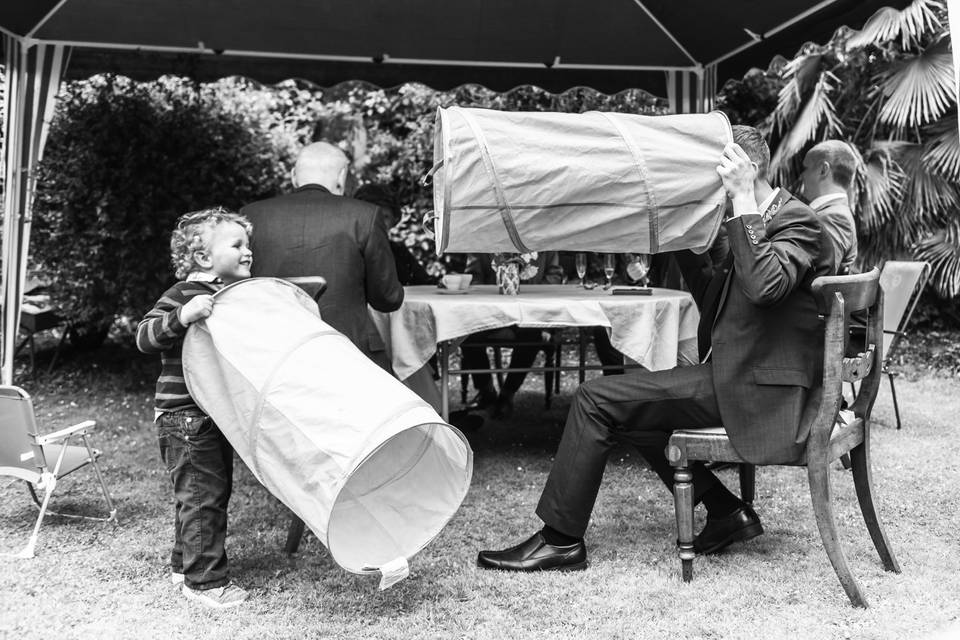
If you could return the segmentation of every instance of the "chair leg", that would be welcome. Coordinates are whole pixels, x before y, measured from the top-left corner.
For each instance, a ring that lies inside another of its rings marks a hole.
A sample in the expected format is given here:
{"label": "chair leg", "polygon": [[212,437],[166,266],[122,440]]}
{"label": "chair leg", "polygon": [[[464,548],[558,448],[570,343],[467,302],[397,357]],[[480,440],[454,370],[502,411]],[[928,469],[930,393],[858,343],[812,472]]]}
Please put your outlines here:
{"label": "chair leg", "polygon": [[808,478],[815,517],[823,545],[840,582],[853,605],[866,608],[868,604],[855,577],[851,573],[840,545],[832,503],[832,494],[829,475],[829,467],[827,463],[819,464],[808,464]]}
{"label": "chair leg", "polygon": [[496,376],[498,389],[503,389],[504,375],[502,371],[503,366],[502,353],[501,347],[494,345],[493,350],[495,366],[497,370]]}
{"label": "chair leg", "polygon": [[289,525],[287,537],[284,549],[286,553],[291,554],[296,553],[299,547],[300,542],[304,532],[304,523],[300,518],[295,515],[291,515],[291,520]]}
{"label": "chair leg", "polygon": [[738,464],[739,472],[739,478],[741,495],[741,499],[747,504],[752,505],[755,499],[755,475],[756,469],[755,465],[746,463]]}
{"label": "chair leg", "polygon": [[895,389],[894,378],[895,374],[888,372],[887,374],[889,380],[896,420],[896,429],[899,430],[901,429],[901,421],[898,403]]}
{"label": "chair leg", "polygon": [[82,441],[87,450],[90,460],[90,464],[93,469],[102,491],[108,510],[107,522],[112,522],[116,524],[117,520],[116,515],[116,510],[110,494],[105,482],[97,461],[97,457],[86,435],[82,435]]}
{"label": "chair leg", "polygon": [[682,564],[682,578],[684,582],[691,582],[693,574],[693,560],[695,556],[693,544],[693,476],[689,467],[680,466],[675,468],[674,475],[674,492],[675,506],[678,534],[677,544],[678,554]]}
{"label": "chair leg", "polygon": [[901,569],[893,553],[877,513],[873,498],[872,474],[868,441],[865,442],[851,450],[850,454],[855,488],[861,510],[869,533],[886,571],[900,573]]}
{"label": "chair leg", "polygon": [[[39,513],[33,530],[27,544],[21,551],[16,554],[16,557],[25,559],[35,557],[35,551],[39,535],[39,531],[45,517],[50,499],[57,482],[55,477],[51,474],[44,474],[43,482],[44,494],[43,500],[39,503],[40,507]],[[36,494],[31,483],[30,490],[36,500]]]}
{"label": "chair leg", "polygon": [[466,404],[468,395],[469,378],[469,374],[461,374],[460,379],[460,384],[461,404]]}
{"label": "chair leg", "polygon": [[551,403],[551,399],[554,386],[554,376],[559,377],[559,372],[554,372],[548,368],[554,366],[554,347],[547,346],[543,349],[545,370],[544,373],[545,397],[545,408],[549,410]]}

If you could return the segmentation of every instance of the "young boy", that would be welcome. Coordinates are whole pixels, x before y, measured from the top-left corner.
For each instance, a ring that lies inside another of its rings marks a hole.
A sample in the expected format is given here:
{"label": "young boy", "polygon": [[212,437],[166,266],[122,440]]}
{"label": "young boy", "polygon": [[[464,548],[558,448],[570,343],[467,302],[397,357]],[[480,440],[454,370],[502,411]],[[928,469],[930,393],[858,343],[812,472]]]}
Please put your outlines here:
{"label": "young boy", "polygon": [[228,502],[231,494],[233,454],[231,446],[212,419],[201,411],[189,394],[184,379],[181,357],[184,336],[190,324],[211,315],[214,304],[212,294],[224,286],[249,277],[252,258],[249,241],[252,228],[247,218],[220,208],[190,212],[180,217],[171,239],[171,256],[178,282],[165,292],[137,328],[137,346],[143,353],[161,353],[162,370],[156,385],[155,408],[161,457],[172,482],[175,503],[174,526],[175,541],[171,555],[172,583],[182,583],[182,594],[215,609],[238,606],[247,598],[247,592],[230,581],[225,546]]}

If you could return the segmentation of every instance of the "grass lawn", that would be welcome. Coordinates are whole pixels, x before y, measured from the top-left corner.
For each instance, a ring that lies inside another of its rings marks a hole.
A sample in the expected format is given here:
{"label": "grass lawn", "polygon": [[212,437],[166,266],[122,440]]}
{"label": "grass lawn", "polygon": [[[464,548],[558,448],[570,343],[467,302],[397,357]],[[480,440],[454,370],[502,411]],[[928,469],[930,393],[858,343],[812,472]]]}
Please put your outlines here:
{"label": "grass lawn", "polygon": [[[35,379],[22,369],[18,380],[33,396],[45,432],[89,418],[99,421],[95,438],[119,512],[119,527],[49,516],[42,529],[35,560],[0,559],[0,638],[380,638],[882,638],[960,638],[960,550],[958,527],[960,378],[920,370],[897,381],[905,429],[896,431],[887,384],[874,413],[874,476],[880,511],[903,574],[884,573],[859,514],[849,473],[837,467],[833,473],[842,544],[872,608],[852,609],[822,549],[807,492],[805,469],[758,468],[756,505],[767,534],[715,556],[695,560],[693,583],[681,582],[671,498],[653,474],[627,448],[612,455],[587,537],[590,568],[571,574],[507,575],[475,568],[477,550],[511,545],[541,526],[533,511],[556,448],[576,376],[565,376],[563,395],[544,411],[540,377],[529,378],[510,422],[493,421],[468,436],[476,454],[473,484],[464,505],[441,535],[411,562],[411,577],[385,592],[377,591],[378,578],[350,575],[334,564],[319,541],[309,533],[295,556],[282,553],[288,519],[286,509],[262,488],[241,463],[237,468],[228,542],[233,578],[252,593],[248,606],[214,613],[184,599],[168,581],[168,550],[172,535],[171,495],[159,458],[152,419],[152,387],[160,363],[125,347],[109,346],[92,355],[69,354],[53,375]],[[0,484],[0,551],[16,551],[27,539],[36,514],[22,482]],[[62,482],[53,509],[90,513],[102,507],[91,472],[83,470]],[[736,488],[734,472],[724,471],[723,479]]]}

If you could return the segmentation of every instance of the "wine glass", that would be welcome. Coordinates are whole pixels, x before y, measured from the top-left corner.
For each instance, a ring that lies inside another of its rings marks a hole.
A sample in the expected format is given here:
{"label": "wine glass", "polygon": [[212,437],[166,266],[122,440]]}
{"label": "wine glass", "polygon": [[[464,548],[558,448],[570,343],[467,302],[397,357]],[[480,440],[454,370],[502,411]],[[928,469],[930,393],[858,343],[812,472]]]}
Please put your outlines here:
{"label": "wine glass", "polygon": [[575,261],[576,271],[582,287],[585,283],[584,279],[587,269],[587,258],[586,254],[581,252],[576,254]]}
{"label": "wine glass", "polygon": [[616,254],[604,254],[604,272],[607,282],[605,288],[609,289],[612,285],[612,281],[615,271],[615,264]]}
{"label": "wine glass", "polygon": [[650,266],[650,256],[647,254],[632,254],[631,262],[627,265],[627,273],[632,281],[640,281],[641,286],[647,286],[647,276]]}

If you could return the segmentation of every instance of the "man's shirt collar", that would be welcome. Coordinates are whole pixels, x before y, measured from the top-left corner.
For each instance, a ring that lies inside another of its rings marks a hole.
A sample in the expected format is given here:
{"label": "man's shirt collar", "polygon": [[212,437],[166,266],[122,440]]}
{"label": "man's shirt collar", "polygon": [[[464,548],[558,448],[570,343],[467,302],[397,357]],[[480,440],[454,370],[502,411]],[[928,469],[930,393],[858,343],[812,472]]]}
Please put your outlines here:
{"label": "man's shirt collar", "polygon": [[832,193],[820,196],[816,198],[809,203],[810,208],[816,211],[827,204],[836,200],[840,200],[847,201],[847,195],[844,193]]}

